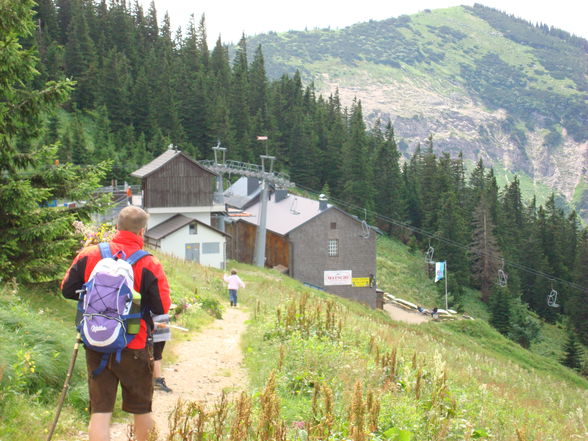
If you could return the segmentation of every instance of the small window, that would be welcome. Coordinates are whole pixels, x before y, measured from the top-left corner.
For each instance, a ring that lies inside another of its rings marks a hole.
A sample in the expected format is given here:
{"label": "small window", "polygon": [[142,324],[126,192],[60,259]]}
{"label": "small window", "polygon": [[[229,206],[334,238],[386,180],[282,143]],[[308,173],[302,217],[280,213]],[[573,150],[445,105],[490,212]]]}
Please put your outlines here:
{"label": "small window", "polygon": [[331,258],[332,257],[338,256],[338,240],[336,239],[330,239],[328,242],[328,254]]}
{"label": "small window", "polygon": [[192,235],[197,235],[197,223],[195,222],[193,222],[189,224],[189,234]]}
{"label": "small window", "polygon": [[336,222],[331,222],[330,224],[330,228],[331,230],[335,230],[337,227],[337,226]]}
{"label": "small window", "polygon": [[220,243],[218,242],[212,242],[210,243],[202,243],[202,254],[218,254],[220,251]]}

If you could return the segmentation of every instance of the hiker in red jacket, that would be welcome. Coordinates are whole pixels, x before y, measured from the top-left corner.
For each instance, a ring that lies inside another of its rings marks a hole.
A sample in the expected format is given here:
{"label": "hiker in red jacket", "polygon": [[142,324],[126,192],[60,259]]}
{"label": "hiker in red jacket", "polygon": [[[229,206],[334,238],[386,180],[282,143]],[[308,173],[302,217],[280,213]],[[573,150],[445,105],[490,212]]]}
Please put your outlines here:
{"label": "hiker in red jacket", "polygon": [[[171,304],[167,279],[161,264],[155,257],[148,255],[140,260],[133,266],[134,280],[134,290],[141,294],[141,310],[145,312],[140,322],[140,331],[121,353],[120,363],[115,362],[112,355],[104,371],[97,375],[91,375],[100,363],[103,354],[86,347],[86,358],[89,381],[90,407],[89,441],[110,441],[110,423],[119,381],[122,388],[122,410],[134,414],[134,428],[137,441],[146,441],[153,424],[151,409],[153,393],[153,363],[152,346],[146,342],[153,328],[151,313],[155,315],[167,313]],[[127,257],[143,248],[143,237],[147,223],[148,214],[137,206],[127,206],[119,213],[117,227],[118,231],[110,243],[112,254],[122,250]],[[102,257],[98,246],[94,245],[81,250],[66,273],[61,286],[62,294],[69,299],[78,299],[78,292],[84,283],[88,281],[93,269]]]}

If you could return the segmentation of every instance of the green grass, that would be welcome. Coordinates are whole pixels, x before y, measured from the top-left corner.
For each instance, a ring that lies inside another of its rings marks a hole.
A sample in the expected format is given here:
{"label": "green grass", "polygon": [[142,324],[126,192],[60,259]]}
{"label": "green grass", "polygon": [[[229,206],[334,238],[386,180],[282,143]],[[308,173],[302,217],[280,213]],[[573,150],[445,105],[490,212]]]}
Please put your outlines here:
{"label": "green grass", "polygon": [[[275,311],[268,310],[269,305],[261,306],[265,313],[256,314],[243,343],[254,395],[260,392],[271,371],[277,372],[277,387],[283,417],[288,425],[294,422],[311,420],[312,398],[316,384],[327,385],[333,392],[338,429],[343,439],[348,428],[347,415],[355,382],[360,378],[364,388],[377,394],[383,404],[378,424],[380,434],[391,428],[407,430],[418,440],[447,439],[468,439],[477,430],[489,433],[497,440],[516,440],[516,429],[523,429],[529,439],[562,440],[581,434],[586,422],[586,402],[588,382],[551,360],[531,353],[503,337],[481,320],[446,323],[430,323],[416,327],[392,322],[377,311],[365,309],[336,298],[316,297],[311,289],[309,300],[304,306],[299,303],[304,287],[288,286],[258,288],[254,283],[247,290],[256,290],[260,301],[281,299],[296,305],[295,314],[300,323],[283,334]],[[340,337],[322,338],[317,336],[325,321],[325,312],[329,301],[333,302],[337,320],[343,321]],[[398,350],[398,363],[394,386],[385,383],[386,372],[376,363],[377,355],[393,349]],[[448,378],[447,388],[440,399],[438,388],[445,374]],[[420,398],[414,396],[418,376],[422,381]],[[282,321],[288,307],[280,305]],[[316,310],[322,310],[320,317],[316,318]],[[280,365],[280,351],[285,354]]]}
{"label": "green grass", "polygon": [[[331,441],[350,439],[354,412],[367,405],[369,393],[381,403],[372,440],[392,439],[392,432],[402,430],[411,434],[413,440],[465,440],[488,433],[494,440],[517,441],[516,429],[522,430],[528,440],[561,440],[584,439],[588,422],[588,381],[557,363],[559,328],[544,328],[545,339],[530,352],[501,336],[483,320],[443,323],[431,322],[417,326],[392,321],[385,313],[307,287],[275,271],[231,262],[248,285],[240,294],[240,305],[251,313],[242,343],[255,410],[252,428],[257,427],[261,395],[272,372],[276,375],[276,399],[279,403],[279,417],[288,429],[288,440],[305,439],[302,432],[317,423],[316,416],[327,417],[326,390],[333,394]],[[0,292],[2,379],[0,383],[0,439],[15,441],[42,439],[51,419],[68,357],[53,357],[56,352],[69,354],[74,332],[71,325],[74,310],[73,303],[62,300],[57,294],[56,286],[30,289],[4,287]],[[187,306],[175,322],[196,332],[215,319],[201,306],[227,304],[226,290],[221,281],[221,271],[162,256],[161,260],[168,274],[174,303]],[[378,284],[389,292],[427,306],[438,300],[437,290],[425,271],[422,253],[411,254],[401,243],[383,238],[378,241]],[[74,392],[69,396],[59,428],[59,436],[68,440],[86,425],[84,369],[78,365],[74,381]],[[472,290],[466,309],[473,316],[484,317],[484,307]],[[26,356],[27,352],[35,363],[35,373],[31,372]],[[393,370],[389,358],[393,350],[397,356]],[[172,342],[189,336],[177,331]],[[356,410],[349,412],[352,401]]]}

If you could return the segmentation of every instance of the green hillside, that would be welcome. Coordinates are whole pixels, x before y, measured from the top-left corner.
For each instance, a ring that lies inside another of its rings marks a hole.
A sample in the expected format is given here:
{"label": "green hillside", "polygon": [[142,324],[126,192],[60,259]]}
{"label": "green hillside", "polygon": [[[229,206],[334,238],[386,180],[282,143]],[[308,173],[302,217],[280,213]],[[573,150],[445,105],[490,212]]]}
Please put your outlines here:
{"label": "green hillside", "polygon": [[[483,320],[430,323],[417,326],[392,321],[381,311],[370,310],[358,304],[311,289],[272,270],[265,270],[233,262],[248,285],[239,298],[252,317],[242,345],[249,374],[254,411],[247,439],[263,439],[254,436],[262,418],[270,431],[285,429],[284,440],[298,440],[313,436],[333,440],[453,440],[476,439],[513,440],[544,440],[583,439],[588,421],[588,381],[548,358],[529,352],[501,336]],[[0,417],[0,440],[20,441],[43,438],[43,431],[49,425],[73,343],[73,303],[61,299],[56,285],[28,287],[3,285],[0,291]],[[174,302],[181,307],[177,323],[195,330],[211,322],[218,304],[227,305],[220,271],[160,256],[169,277]],[[381,287],[400,296],[429,305],[438,300],[434,285],[425,275],[422,256],[391,240],[379,239],[378,270]],[[78,361],[72,388],[59,426],[62,439],[71,439],[86,423],[86,397],[83,362]],[[201,431],[214,433],[212,415],[203,424]],[[483,308],[473,299],[467,311],[482,314]],[[267,416],[268,399],[273,404],[271,418]],[[229,406],[231,416],[236,408]]]}
{"label": "green hillside", "polygon": [[465,86],[471,94],[479,97],[489,108],[505,108],[514,119],[530,124],[537,124],[536,117],[540,115],[548,119],[546,127],[562,123],[577,141],[588,140],[588,131],[582,122],[588,118],[587,94],[588,44],[585,40],[539,27],[483,6],[477,5],[473,7],[456,7],[423,12],[415,15],[357,24],[338,31],[322,30],[261,35],[248,39],[251,46],[262,45],[269,74],[274,76],[299,69],[308,80],[317,81],[317,72],[327,73],[340,72],[342,66],[347,67],[347,73],[357,71],[358,65],[365,65],[367,69],[380,70],[382,75],[400,78],[416,75],[441,92],[448,93]]}
{"label": "green hillside", "polygon": [[301,32],[271,33],[249,37],[249,47],[261,45],[269,76],[277,78],[285,72],[299,71],[306,82],[313,83],[320,93],[329,94],[337,90],[348,104],[354,97],[361,99],[367,119],[373,121],[377,118],[392,119],[400,143],[413,149],[431,133],[435,136],[438,149],[456,155],[462,151],[465,158],[476,162],[480,157],[498,169],[503,168],[510,174],[515,173],[534,186],[525,193],[530,199],[532,190],[548,193],[555,189],[580,212],[585,213],[586,205],[580,164],[571,158],[581,155],[582,145],[588,138],[588,77],[588,41],[557,29],[537,25],[477,4],[471,8],[465,6],[425,11],[413,15],[355,24],[340,30],[320,29]]}

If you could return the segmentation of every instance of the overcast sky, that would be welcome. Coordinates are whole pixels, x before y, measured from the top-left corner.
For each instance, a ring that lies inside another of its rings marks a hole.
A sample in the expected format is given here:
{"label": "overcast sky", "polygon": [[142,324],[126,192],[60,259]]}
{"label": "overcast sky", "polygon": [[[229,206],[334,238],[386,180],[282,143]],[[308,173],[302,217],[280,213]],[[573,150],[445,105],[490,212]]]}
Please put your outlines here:
{"label": "overcast sky", "polygon": [[[197,23],[204,12],[210,46],[215,43],[220,33],[223,43],[236,43],[244,32],[247,37],[266,32],[326,28],[336,29],[372,19],[381,20],[405,14],[411,14],[427,9],[436,9],[466,4],[471,6],[475,1],[442,0],[256,0],[154,0],[160,22],[167,10],[170,15],[173,30],[180,26],[185,27],[190,15],[194,13]],[[477,2],[497,9],[535,23],[544,23],[588,39],[588,0],[478,0]],[[147,9],[152,0],[139,0]]]}

